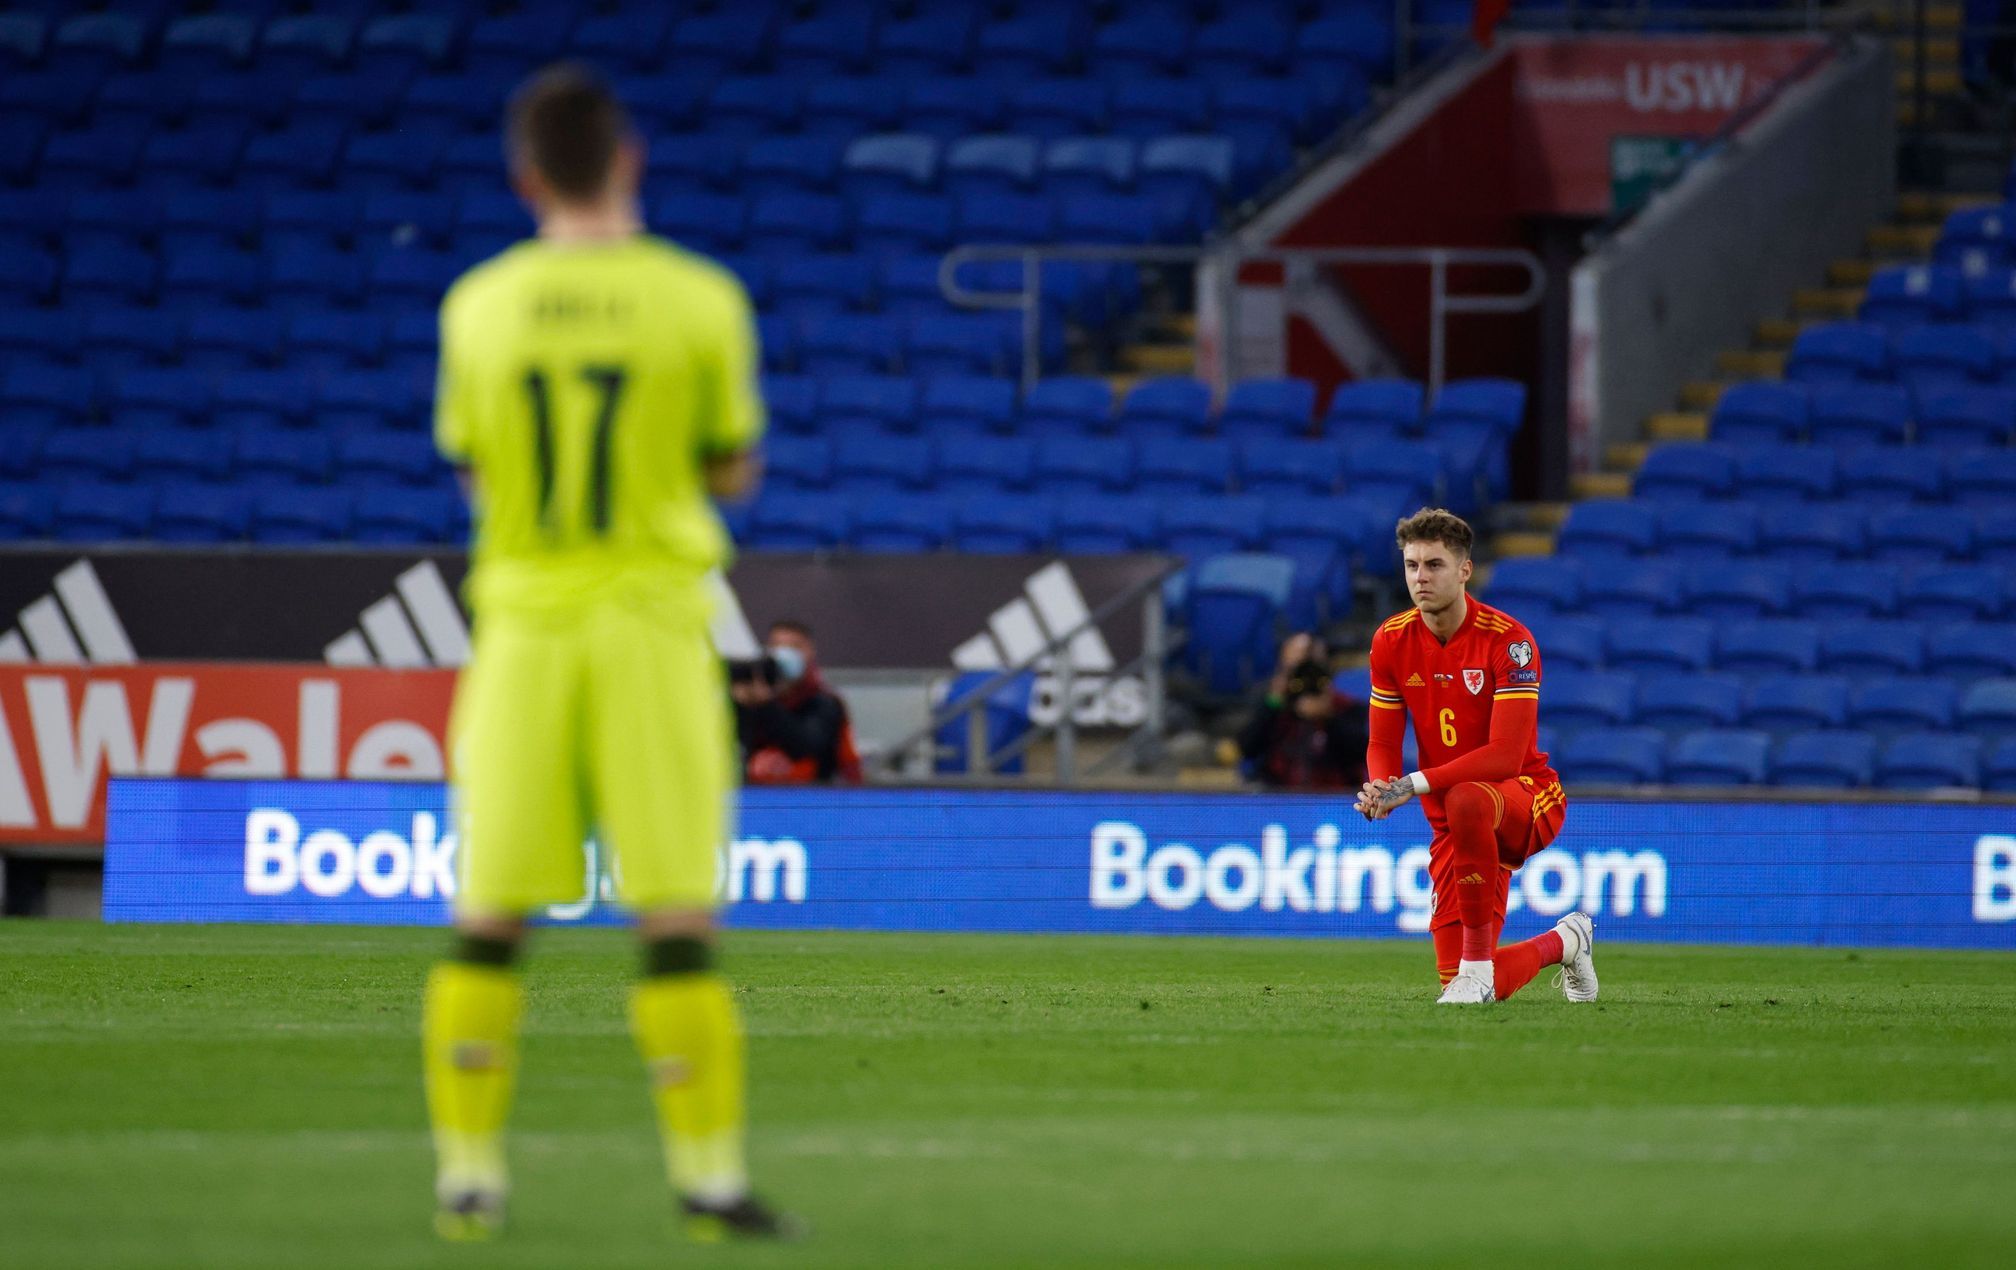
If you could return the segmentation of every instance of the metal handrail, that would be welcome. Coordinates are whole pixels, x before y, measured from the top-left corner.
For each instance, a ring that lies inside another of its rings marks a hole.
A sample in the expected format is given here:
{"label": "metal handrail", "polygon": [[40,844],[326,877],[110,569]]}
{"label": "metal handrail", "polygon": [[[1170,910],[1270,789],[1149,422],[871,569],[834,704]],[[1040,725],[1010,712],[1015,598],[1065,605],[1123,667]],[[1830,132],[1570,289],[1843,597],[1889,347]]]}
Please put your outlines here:
{"label": "metal handrail", "polygon": [[[1430,277],[1430,394],[1440,390],[1446,366],[1446,318],[1453,313],[1518,313],[1535,306],[1546,291],[1545,267],[1533,253],[1518,249],[1440,247],[1242,248],[1233,245],[1144,247],[1101,244],[1016,245],[1012,244],[974,244],[954,247],[940,262],[939,287],[948,300],[963,307],[1021,311],[1023,343],[1022,384],[1025,391],[1040,379],[1040,342],[1042,315],[1042,264],[1047,261],[1118,262],[1138,264],[1218,264],[1227,266],[1227,275],[1247,263],[1314,266],[1427,267]],[[1451,266],[1517,268],[1526,273],[1526,289],[1519,293],[1450,293],[1447,273]],[[990,261],[1020,261],[1022,287],[1016,291],[978,291],[961,283],[956,275],[963,265]],[[1232,305],[1224,303],[1219,325],[1227,334],[1216,343],[1215,356],[1228,357]],[[1224,380],[1221,364],[1213,378]]]}
{"label": "metal handrail", "polygon": [[[1096,629],[1131,603],[1144,601],[1143,651],[1112,674],[1124,674],[1139,666],[1147,672],[1147,719],[1134,731],[1160,733],[1163,723],[1160,670],[1170,647],[1160,618],[1161,587],[1179,563],[1171,560],[1167,569],[1110,597],[1069,630],[1051,635],[1047,643],[1024,659],[1001,670],[951,704],[935,708],[927,723],[884,749],[878,761],[883,770],[893,772],[912,750],[933,743],[940,728],[960,718],[970,716],[975,726],[969,734],[966,775],[991,775],[999,764],[1012,760],[1045,736],[1055,734],[1058,743],[1057,781],[1068,786],[1074,781],[1076,725],[1072,695],[1073,670],[1069,647],[1080,635]],[[1034,727],[999,751],[989,751],[985,745],[984,711],[994,693],[1021,675],[1034,672],[1045,658],[1053,658],[1060,706],[1058,721],[1046,728]]]}

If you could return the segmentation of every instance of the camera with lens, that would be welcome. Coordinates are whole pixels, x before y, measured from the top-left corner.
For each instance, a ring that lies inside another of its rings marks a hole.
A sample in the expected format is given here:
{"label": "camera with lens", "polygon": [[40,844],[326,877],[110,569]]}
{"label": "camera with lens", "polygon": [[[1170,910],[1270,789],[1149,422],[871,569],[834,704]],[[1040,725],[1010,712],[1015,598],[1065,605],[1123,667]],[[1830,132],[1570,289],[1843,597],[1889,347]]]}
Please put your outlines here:
{"label": "camera with lens", "polygon": [[1328,667],[1320,661],[1312,658],[1300,662],[1289,671],[1285,681],[1284,699],[1292,701],[1310,697],[1325,697],[1331,693],[1332,675]]}
{"label": "camera with lens", "polygon": [[732,683],[748,683],[759,682],[773,688],[780,682],[781,676],[779,665],[773,656],[766,654],[759,658],[749,659],[733,659],[728,662],[729,676]]}

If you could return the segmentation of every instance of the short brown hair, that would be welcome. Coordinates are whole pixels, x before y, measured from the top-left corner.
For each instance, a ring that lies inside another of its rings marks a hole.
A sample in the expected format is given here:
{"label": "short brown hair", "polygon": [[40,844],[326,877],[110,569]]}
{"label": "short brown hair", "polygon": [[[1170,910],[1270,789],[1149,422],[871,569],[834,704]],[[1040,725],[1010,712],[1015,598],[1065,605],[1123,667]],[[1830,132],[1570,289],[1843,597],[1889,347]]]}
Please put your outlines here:
{"label": "short brown hair", "polygon": [[780,631],[790,632],[810,642],[814,639],[812,628],[804,621],[793,618],[784,618],[773,621],[770,625],[769,632],[773,634]]}
{"label": "short brown hair", "polygon": [[1474,533],[1466,521],[1448,510],[1439,508],[1422,508],[1412,515],[1398,521],[1396,527],[1396,543],[1403,552],[1411,542],[1433,542],[1443,544],[1459,557],[1470,558],[1474,541]]}
{"label": "short brown hair", "polygon": [[516,91],[509,107],[508,143],[515,160],[533,168],[562,200],[578,202],[594,199],[607,183],[619,144],[631,128],[626,113],[604,81],[586,65],[564,61],[535,74]]}

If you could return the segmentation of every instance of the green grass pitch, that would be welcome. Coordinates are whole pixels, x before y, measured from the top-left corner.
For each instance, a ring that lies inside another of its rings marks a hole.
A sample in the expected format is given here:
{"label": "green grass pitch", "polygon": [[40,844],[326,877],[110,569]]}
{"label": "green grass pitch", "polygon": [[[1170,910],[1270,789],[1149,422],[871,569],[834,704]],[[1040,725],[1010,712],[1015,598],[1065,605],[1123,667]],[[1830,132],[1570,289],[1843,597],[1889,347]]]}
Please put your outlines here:
{"label": "green grass pitch", "polygon": [[416,1041],[420,979],[444,937],[428,930],[135,927],[0,923],[0,1263],[24,1267],[231,1267],[1170,1266],[2005,1266],[2016,1241],[2016,958],[1995,955],[1598,946],[1604,1002],[1571,1008],[1543,978],[1517,1000],[1486,1010],[1436,1010],[1427,943],[736,933],[725,944],[752,1033],[755,1162],[763,1188],[814,1223],[809,1244],[697,1249],[674,1241],[642,1079],[621,1019],[631,948],[620,931],[543,932],[530,963],[529,1032],[515,1126],[513,1228],[501,1243],[472,1247],[434,1243]]}

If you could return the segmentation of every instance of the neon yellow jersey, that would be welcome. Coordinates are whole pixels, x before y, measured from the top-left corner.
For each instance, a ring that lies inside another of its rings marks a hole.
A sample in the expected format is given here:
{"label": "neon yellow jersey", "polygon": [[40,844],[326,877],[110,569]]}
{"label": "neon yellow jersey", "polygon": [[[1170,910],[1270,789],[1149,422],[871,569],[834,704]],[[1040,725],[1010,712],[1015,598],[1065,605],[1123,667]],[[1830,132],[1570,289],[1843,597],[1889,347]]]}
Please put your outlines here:
{"label": "neon yellow jersey", "polygon": [[442,305],[435,438],[445,457],[472,470],[477,515],[468,598],[474,610],[566,607],[588,603],[617,588],[699,589],[698,578],[729,559],[730,544],[705,487],[704,464],[754,447],[765,425],[756,385],[757,352],[750,306],[742,286],[724,270],[665,241],[641,236],[602,243],[525,242],[468,271],[450,290]]}

